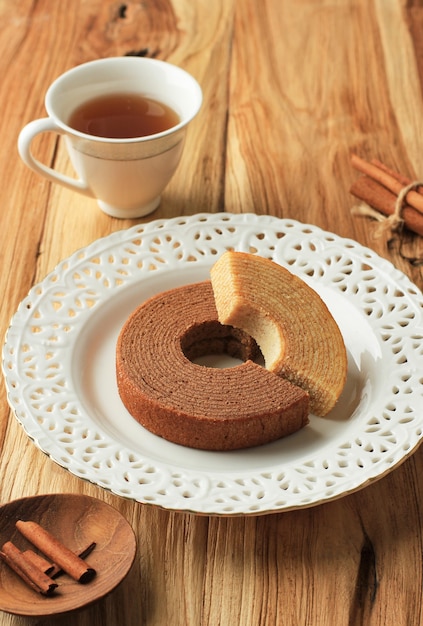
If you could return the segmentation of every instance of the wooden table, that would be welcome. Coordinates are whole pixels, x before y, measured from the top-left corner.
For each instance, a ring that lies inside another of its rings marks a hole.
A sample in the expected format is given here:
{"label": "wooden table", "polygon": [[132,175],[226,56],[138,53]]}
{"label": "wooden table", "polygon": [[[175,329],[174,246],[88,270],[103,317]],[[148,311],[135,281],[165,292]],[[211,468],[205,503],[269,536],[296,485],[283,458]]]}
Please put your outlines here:
{"label": "wooden table", "polygon": [[[0,184],[1,336],[23,296],[64,258],[97,239],[138,223],[104,216],[92,200],[46,182],[23,166],[15,149],[19,130],[27,121],[44,115],[43,97],[51,80],[74,65],[101,57],[138,53],[173,62],[191,72],[204,88],[204,108],[190,127],[182,162],[157,211],[143,221],[207,212],[258,213],[299,220],[356,240],[390,260],[422,288],[422,240],[404,229],[389,240],[375,237],[375,222],[350,214],[355,201],[348,191],[357,174],[351,168],[350,153],[377,158],[414,179],[423,176],[423,3],[419,0],[217,0],[206,2],[187,0],[106,1],[0,0],[1,133]],[[421,448],[397,469],[366,489],[312,508],[254,517],[211,517],[168,511],[122,499],[75,477],[46,457],[27,437],[9,410],[3,380],[0,398],[0,502],[38,493],[72,492],[93,495],[110,503],[124,514],[138,535],[138,555],[127,580],[104,601],[74,615],[47,623],[84,625],[221,626],[333,626],[412,626],[422,623],[423,452]],[[39,141],[38,154],[46,162],[71,174],[62,144],[52,136]],[[1,614],[1,625],[34,623],[24,618]]]}

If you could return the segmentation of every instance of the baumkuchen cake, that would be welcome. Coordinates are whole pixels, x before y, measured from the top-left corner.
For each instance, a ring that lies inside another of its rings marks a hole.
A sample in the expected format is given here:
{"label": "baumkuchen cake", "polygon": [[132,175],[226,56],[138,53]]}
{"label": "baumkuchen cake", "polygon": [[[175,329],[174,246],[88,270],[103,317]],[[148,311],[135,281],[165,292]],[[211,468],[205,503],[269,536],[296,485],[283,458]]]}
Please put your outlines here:
{"label": "baumkuchen cake", "polygon": [[308,391],[310,396],[310,411],[319,416],[324,416],[333,408],[340,395],[345,383],[347,371],[347,359],[345,345],[338,326],[327,307],[318,294],[301,279],[273,261],[247,253],[230,251],[223,254],[211,269],[211,279],[220,322],[240,328],[256,339],[264,358],[266,368]]}
{"label": "baumkuchen cake", "polygon": [[[135,310],[124,325],[118,339],[116,354],[117,383],[120,396],[129,413],[148,430],[172,442],[195,448],[214,450],[230,450],[264,444],[293,433],[308,423],[308,394],[288,381],[253,362],[256,343],[244,332],[219,323],[210,281],[176,288],[152,297]],[[192,362],[197,356],[214,352],[226,352],[245,361],[234,367],[222,369],[203,366]]]}

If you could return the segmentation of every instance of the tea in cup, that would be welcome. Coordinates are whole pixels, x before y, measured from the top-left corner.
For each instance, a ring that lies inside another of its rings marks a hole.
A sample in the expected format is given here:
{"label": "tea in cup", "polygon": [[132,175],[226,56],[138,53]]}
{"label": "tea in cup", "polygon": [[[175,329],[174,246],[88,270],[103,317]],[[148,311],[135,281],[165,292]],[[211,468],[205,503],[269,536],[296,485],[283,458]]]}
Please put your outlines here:
{"label": "tea in cup", "polygon": [[[188,123],[198,114],[202,101],[202,91],[196,80],[184,70],[167,62],[143,57],[115,57],[88,62],[66,72],[54,81],[46,93],[45,102],[48,117],[32,121],[23,128],[19,135],[18,146],[20,157],[30,168],[52,181],[96,199],[101,209],[109,215],[120,218],[135,218],[147,215],[158,207],[162,192],[172,177],[180,161]],[[45,165],[35,158],[30,150],[34,137],[44,132],[54,132],[64,136],[70,159],[79,178],[72,178]]]}

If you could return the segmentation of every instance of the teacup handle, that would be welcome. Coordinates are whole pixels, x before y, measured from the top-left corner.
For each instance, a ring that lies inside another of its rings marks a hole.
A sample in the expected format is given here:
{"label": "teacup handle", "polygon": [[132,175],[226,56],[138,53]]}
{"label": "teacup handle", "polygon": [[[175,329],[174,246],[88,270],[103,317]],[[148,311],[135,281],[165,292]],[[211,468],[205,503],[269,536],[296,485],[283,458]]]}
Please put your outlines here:
{"label": "teacup handle", "polygon": [[74,179],[58,172],[43,164],[32,155],[31,146],[33,139],[38,135],[44,132],[53,132],[62,135],[66,132],[56,124],[52,118],[41,118],[28,123],[21,131],[18,138],[18,150],[21,158],[26,165],[34,171],[52,181],[60,184],[70,189],[92,197],[93,193],[83,180]]}

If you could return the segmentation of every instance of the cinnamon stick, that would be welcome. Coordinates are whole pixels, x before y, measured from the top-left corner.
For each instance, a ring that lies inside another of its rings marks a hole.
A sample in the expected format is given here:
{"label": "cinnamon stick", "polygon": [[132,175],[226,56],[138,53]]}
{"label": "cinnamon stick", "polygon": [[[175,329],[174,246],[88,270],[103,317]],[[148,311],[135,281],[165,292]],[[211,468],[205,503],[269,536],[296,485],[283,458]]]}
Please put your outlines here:
{"label": "cinnamon stick", "polygon": [[[350,189],[350,193],[388,217],[394,213],[396,201],[396,196],[383,186],[367,176],[360,176],[352,185]],[[401,211],[405,226],[410,230],[423,237],[423,215],[418,211],[406,204]]]}
{"label": "cinnamon stick", "polygon": [[37,553],[30,549],[28,549],[23,552],[24,557],[29,561],[33,563],[36,567],[51,577],[57,566],[46,559],[41,555]]}
{"label": "cinnamon stick", "polygon": [[[82,559],[84,559],[88,556],[89,556],[96,546],[97,544],[93,542],[90,544],[81,552],[77,555]],[[63,569],[59,568],[55,563],[52,570],[49,574],[51,578],[55,579],[65,573]]]}
{"label": "cinnamon stick", "polygon": [[34,545],[45,555],[55,563],[75,580],[81,583],[86,583],[91,581],[97,572],[92,568],[82,559],[65,546],[52,535],[35,522],[18,520],[16,524],[17,529]]}
{"label": "cinnamon stick", "polygon": [[[378,167],[400,182],[404,187],[411,184],[412,180],[408,177],[390,168],[377,159],[372,159],[371,162]],[[421,194],[421,187],[416,190]]]}
{"label": "cinnamon stick", "polygon": [[[373,162],[372,163],[368,162],[354,154],[353,154],[351,158],[352,165],[355,169],[368,176],[385,187],[390,191],[397,196],[405,186],[398,179],[390,174],[385,168],[381,168]],[[423,214],[423,195],[414,190],[410,190],[407,194],[406,199],[407,204]]]}
{"label": "cinnamon stick", "polygon": [[13,543],[9,541],[4,544],[0,553],[1,558],[6,562],[9,567],[15,571],[23,581],[33,589],[41,594],[48,596],[51,595],[58,586],[52,579],[30,561],[24,555]]}

